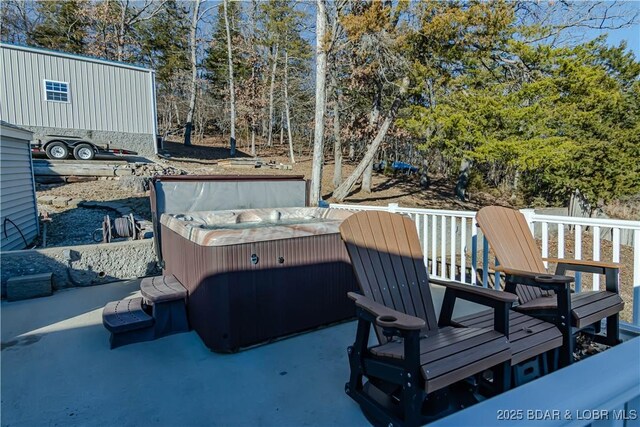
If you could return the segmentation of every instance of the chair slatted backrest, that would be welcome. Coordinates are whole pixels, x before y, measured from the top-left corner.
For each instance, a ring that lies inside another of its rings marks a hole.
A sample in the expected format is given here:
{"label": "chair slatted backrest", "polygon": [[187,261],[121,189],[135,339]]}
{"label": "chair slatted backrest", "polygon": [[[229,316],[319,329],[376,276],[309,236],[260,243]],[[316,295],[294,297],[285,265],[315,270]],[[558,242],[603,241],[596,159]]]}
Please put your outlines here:
{"label": "chair slatted backrest", "polygon": [[[517,210],[496,206],[489,206],[479,210],[476,217],[477,222],[501,266],[511,269],[543,274],[547,273],[540,251],[537,246],[524,215]],[[543,296],[550,295],[550,292],[541,290],[537,287],[518,285],[516,291],[521,303]]]}
{"label": "chair slatted backrest", "polygon": [[[352,215],[341,224],[340,231],[342,238],[345,242],[360,288],[364,295],[390,308],[423,319],[426,323],[425,330],[438,329],[427,273],[415,224],[410,218],[397,214],[379,211],[362,211]],[[380,335],[377,330],[379,339],[383,342]]]}

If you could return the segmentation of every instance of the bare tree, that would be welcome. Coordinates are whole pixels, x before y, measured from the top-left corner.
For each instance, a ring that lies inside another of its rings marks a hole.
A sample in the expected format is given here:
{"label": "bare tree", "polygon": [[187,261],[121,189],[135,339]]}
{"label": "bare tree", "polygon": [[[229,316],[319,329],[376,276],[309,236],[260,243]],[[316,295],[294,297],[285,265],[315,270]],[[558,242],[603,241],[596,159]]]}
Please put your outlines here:
{"label": "bare tree", "polygon": [[124,58],[124,49],[126,45],[126,37],[128,30],[138,23],[151,19],[162,10],[167,0],[157,1],[147,0],[138,8],[130,8],[130,0],[119,0],[120,12],[120,17],[117,29],[117,60],[121,62]]}
{"label": "bare tree", "polygon": [[35,10],[35,2],[19,1],[4,1],[0,2],[0,15],[2,22],[0,26],[0,32],[3,41],[12,43],[29,45],[33,43],[31,35],[34,33],[34,29],[40,20],[40,16]]}
{"label": "bare tree", "polygon": [[236,153],[236,140],[235,136],[236,114],[235,94],[234,85],[233,64],[231,42],[231,36],[228,15],[228,0],[224,0],[223,3],[224,12],[225,16],[224,17],[227,39],[227,51],[229,75],[230,108],[230,156],[234,157]]}
{"label": "bare tree", "polygon": [[342,181],[342,145],[340,131],[341,133],[340,124],[340,96],[337,79],[335,75],[333,75],[331,84],[333,91],[333,125],[334,147],[334,171],[333,182],[334,188],[338,187]]}
{"label": "bare tree", "polygon": [[334,190],[333,195],[338,201],[343,201],[347,196],[352,187],[363,174],[368,166],[373,160],[377,150],[381,144],[396,116],[403,98],[407,91],[409,83],[409,78],[404,78],[402,82],[398,96],[395,98],[388,114],[378,131],[373,141],[369,145],[364,157],[353,172],[339,187]]}
{"label": "bare tree", "polygon": [[326,8],[326,0],[317,0],[316,21],[316,85],[314,145],[313,152],[311,182],[311,191],[310,198],[312,206],[317,206],[321,197],[321,192],[322,170],[324,158],[324,119],[326,107],[326,87],[327,53],[325,47],[325,40],[327,23]]}
{"label": "bare tree", "polygon": [[[382,82],[378,81],[376,83],[376,89],[374,96],[373,104],[369,120],[369,127],[372,129],[376,129],[379,122],[382,99],[382,93],[383,87]],[[367,166],[362,177],[362,191],[370,194],[371,190],[373,167],[373,157]],[[368,144],[367,149],[370,148]]]}
{"label": "bare tree", "polygon": [[193,118],[196,104],[197,64],[197,30],[199,18],[199,11],[202,0],[195,0],[194,4],[191,27],[190,28],[190,40],[189,38],[190,48],[191,76],[189,109],[187,116],[184,137],[184,145],[189,146],[191,145],[191,133],[193,125]]}
{"label": "bare tree", "polygon": [[273,61],[270,80],[269,99],[268,131],[268,137],[267,146],[272,147],[273,116],[274,108],[274,92],[276,73],[278,56],[279,54],[279,47],[276,43],[274,50],[273,57]]}
{"label": "bare tree", "polygon": [[628,27],[639,22],[640,18],[640,10],[633,2],[623,1],[569,1],[546,2],[516,1],[516,13],[521,24],[534,27],[538,30],[526,36],[523,41],[534,44],[542,42],[557,45],[566,43],[571,41],[580,42],[591,32],[587,30],[614,30]]}
{"label": "bare tree", "polygon": [[333,95],[333,112],[334,160],[334,169],[333,184],[334,188],[338,187],[342,181],[342,146],[340,122],[340,111],[342,98],[337,76],[339,68],[339,59],[336,53],[343,47],[345,34],[343,26],[340,23],[340,18],[343,12],[350,0],[336,0],[330,3],[331,7],[328,14],[328,22],[330,25],[330,36],[327,48],[327,55],[331,54],[329,58],[331,65],[331,91]]}
{"label": "bare tree", "polygon": [[[255,157],[256,155],[255,143],[256,131],[256,120],[257,110],[255,107],[255,99],[257,95],[257,86],[256,81],[257,77],[256,73],[258,65],[256,50],[252,50],[251,55],[252,62],[251,77],[251,92],[252,98],[251,103],[251,156]],[[251,46],[254,47],[256,42],[256,16],[257,5],[256,0],[252,0],[251,5],[251,12],[249,16],[250,20],[251,42]]]}
{"label": "bare tree", "polygon": [[288,91],[288,53],[285,49],[284,66],[284,103],[286,118],[286,124],[288,136],[289,150],[290,159],[291,163],[295,163],[294,153],[293,146],[293,141],[291,127],[290,111],[290,107]]}

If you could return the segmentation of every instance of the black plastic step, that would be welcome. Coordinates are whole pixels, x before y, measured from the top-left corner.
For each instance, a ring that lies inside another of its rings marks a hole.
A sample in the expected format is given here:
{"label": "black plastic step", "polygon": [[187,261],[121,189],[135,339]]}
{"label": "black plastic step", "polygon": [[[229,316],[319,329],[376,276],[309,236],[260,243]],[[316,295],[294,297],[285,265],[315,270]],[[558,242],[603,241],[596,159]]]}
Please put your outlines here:
{"label": "black plastic step", "polygon": [[172,275],[167,276],[161,276],[149,277],[142,280],[140,286],[141,292],[145,300],[153,304],[184,299],[187,297],[187,291],[177,279]]}
{"label": "black plastic step", "polygon": [[134,298],[111,302],[106,305],[103,310],[103,324],[107,330],[115,334],[151,327],[154,323],[154,319],[143,310],[143,297]]}

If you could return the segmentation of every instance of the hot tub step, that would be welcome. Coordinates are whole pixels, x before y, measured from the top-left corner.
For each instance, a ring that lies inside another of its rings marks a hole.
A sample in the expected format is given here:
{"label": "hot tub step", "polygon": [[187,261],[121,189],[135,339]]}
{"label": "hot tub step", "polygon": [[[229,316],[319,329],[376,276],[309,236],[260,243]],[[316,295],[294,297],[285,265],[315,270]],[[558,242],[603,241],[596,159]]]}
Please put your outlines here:
{"label": "hot tub step", "polygon": [[112,349],[126,344],[150,340],[155,338],[154,325],[154,319],[143,310],[143,299],[139,297],[138,298],[128,299],[111,302],[106,305],[103,310],[103,324],[111,333],[110,341]]}
{"label": "hot tub step", "polygon": [[155,323],[155,336],[160,337],[176,333],[187,332],[189,329],[187,318],[185,301],[187,297],[187,291],[177,279],[172,275],[166,276],[158,276],[145,278],[141,282],[140,288],[146,304],[152,308],[152,313]]}
{"label": "hot tub step", "polygon": [[177,279],[172,275],[167,276],[157,276],[144,278],[141,282],[140,288],[143,296],[148,303],[152,304],[177,300],[184,300],[187,296],[187,291]]}

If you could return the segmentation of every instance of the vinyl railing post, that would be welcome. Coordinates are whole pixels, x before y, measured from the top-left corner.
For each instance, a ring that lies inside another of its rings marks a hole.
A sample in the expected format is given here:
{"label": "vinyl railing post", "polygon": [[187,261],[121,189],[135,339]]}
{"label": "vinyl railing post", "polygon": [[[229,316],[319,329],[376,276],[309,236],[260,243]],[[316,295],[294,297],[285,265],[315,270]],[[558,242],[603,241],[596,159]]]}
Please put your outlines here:
{"label": "vinyl railing post", "polygon": [[557,257],[560,259],[564,258],[565,250],[564,228],[564,224],[559,223],[561,224],[558,224],[558,240]]}
{"label": "vinyl railing post", "polygon": [[633,259],[633,302],[632,300],[633,308],[633,323],[638,326],[640,326],[640,230],[636,229],[634,232]]}
{"label": "vinyl railing post", "polygon": [[425,267],[429,273],[429,263],[428,265],[429,260],[428,229],[428,215],[424,214],[422,217],[422,223],[423,239],[422,243],[423,251],[425,259]]}
{"label": "vinyl railing post", "polygon": [[[592,230],[592,238],[593,238],[592,242],[593,260],[596,261],[600,261],[600,226],[594,226]],[[593,272],[592,276],[593,286],[592,290],[596,291],[599,290],[600,275]]]}
{"label": "vinyl railing post", "polygon": [[478,252],[478,239],[477,224],[475,221],[475,217],[472,220],[471,232],[472,230],[471,245],[471,284],[476,286],[477,282],[477,274]]}
{"label": "vinyl railing post", "polygon": [[455,281],[456,275],[456,217],[454,216],[451,217],[450,232],[450,264],[450,279]]}
{"label": "vinyl railing post", "polygon": [[[582,225],[575,225],[574,234],[574,259],[579,260],[582,258]],[[581,272],[575,272],[575,291],[580,293],[581,289],[581,279],[582,275]]]}
{"label": "vinyl railing post", "polygon": [[[548,258],[548,224],[547,222],[542,222],[541,224],[542,242],[542,257],[544,258]],[[547,267],[548,269],[548,263],[549,262],[545,261],[543,263],[546,269]]]}
{"label": "vinyl railing post", "polygon": [[460,280],[461,282],[466,283],[466,250],[467,246],[466,241],[466,218],[462,217],[461,220],[461,235],[460,242],[461,240],[460,251],[460,271],[461,269]]}
{"label": "vinyl railing post", "polygon": [[441,261],[440,266],[440,276],[442,279],[446,279],[447,272],[446,265],[446,216],[442,214],[441,219],[441,225],[440,248]]}
{"label": "vinyl railing post", "polygon": [[435,278],[437,275],[437,222],[438,216],[432,214],[432,219],[431,224],[432,222],[431,245],[431,255],[432,257],[431,274]]}
{"label": "vinyl railing post", "polygon": [[484,235],[483,236],[483,277],[482,281],[483,283],[483,287],[488,288],[488,279],[489,275],[488,272],[489,250],[489,245],[488,241]]}

